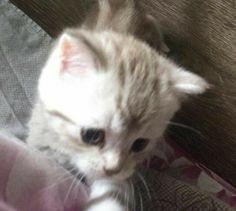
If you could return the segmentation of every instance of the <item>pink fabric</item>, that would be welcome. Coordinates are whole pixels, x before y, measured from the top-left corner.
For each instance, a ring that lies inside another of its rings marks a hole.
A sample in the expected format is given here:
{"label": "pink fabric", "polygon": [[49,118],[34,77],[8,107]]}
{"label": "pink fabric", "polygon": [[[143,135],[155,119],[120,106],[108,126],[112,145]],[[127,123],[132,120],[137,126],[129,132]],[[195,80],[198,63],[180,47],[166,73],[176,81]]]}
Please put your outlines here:
{"label": "pink fabric", "polygon": [[3,137],[0,137],[0,211],[65,211],[81,211],[86,202],[88,194],[87,193],[87,189],[81,184],[77,184],[69,174],[55,166],[47,160],[43,158],[35,152],[29,152],[24,145],[12,140],[10,141]]}
{"label": "pink fabric", "polygon": [[216,197],[233,207],[236,208],[236,188],[231,185],[224,180],[216,174],[210,170],[200,163],[191,158],[191,156],[184,151],[176,144],[171,140],[162,140],[159,144],[158,148],[151,160],[147,161],[146,165],[150,168],[160,171],[164,172],[177,179],[195,186],[204,191],[212,194]]}

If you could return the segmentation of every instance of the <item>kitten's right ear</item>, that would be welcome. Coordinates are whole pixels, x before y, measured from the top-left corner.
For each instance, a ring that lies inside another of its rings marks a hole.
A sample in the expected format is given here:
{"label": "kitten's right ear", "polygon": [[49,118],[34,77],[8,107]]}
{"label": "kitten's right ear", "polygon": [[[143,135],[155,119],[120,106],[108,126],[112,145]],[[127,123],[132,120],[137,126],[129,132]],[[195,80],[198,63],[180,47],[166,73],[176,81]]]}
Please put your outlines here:
{"label": "kitten's right ear", "polygon": [[63,33],[65,34],[62,34],[55,49],[60,74],[69,73],[69,74],[78,75],[86,73],[90,71],[94,71],[98,68],[97,63],[96,57],[88,44],[83,38],[84,37],[77,36],[79,37],[74,37],[74,36],[67,33]]}
{"label": "kitten's right ear", "polygon": [[210,86],[203,78],[197,75],[182,68],[175,66],[177,67],[172,68],[170,72],[170,80],[172,87],[175,91],[177,93],[181,95],[195,95],[204,93]]}

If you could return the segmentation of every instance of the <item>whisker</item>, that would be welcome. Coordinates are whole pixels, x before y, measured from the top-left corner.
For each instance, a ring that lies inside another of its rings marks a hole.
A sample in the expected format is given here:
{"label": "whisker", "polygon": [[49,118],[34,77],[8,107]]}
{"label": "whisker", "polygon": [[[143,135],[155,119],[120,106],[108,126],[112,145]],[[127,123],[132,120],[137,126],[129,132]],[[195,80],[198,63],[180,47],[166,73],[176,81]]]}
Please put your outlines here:
{"label": "whisker", "polygon": [[135,211],[136,207],[136,203],[135,196],[134,187],[131,179],[129,182],[130,194],[131,200],[130,201],[130,205],[131,211]]}
{"label": "whisker", "polygon": [[126,201],[127,197],[127,189],[125,187],[124,191],[124,194],[122,194],[122,198],[124,201],[124,203],[125,211],[127,211],[127,199]]}
{"label": "whisker", "polygon": [[[119,197],[119,193],[118,192],[113,192],[113,196],[112,196],[115,199],[115,201],[117,201]],[[113,196],[114,196],[114,197]]]}
{"label": "whisker", "polygon": [[130,194],[128,188],[128,186],[125,187],[125,188],[127,195],[126,200],[125,198],[126,202],[126,205],[127,211],[129,211],[130,203]]}
{"label": "whisker", "polygon": [[[86,176],[84,174],[78,181],[75,185],[74,189],[77,191],[76,194],[78,194],[78,190],[77,188],[79,187],[83,180]],[[88,194],[84,192],[86,192],[83,188],[82,191],[86,194],[84,195]],[[76,175],[76,177],[77,177],[77,176]]]}
{"label": "whisker", "polygon": [[73,187],[74,183],[75,185],[77,181],[77,176],[79,175],[79,171],[75,176],[69,188],[65,198],[64,200],[64,204],[66,202],[69,197],[69,196],[72,191]]}
{"label": "whisker", "polygon": [[134,186],[131,180],[130,182],[132,195],[133,200],[132,201],[132,210],[135,210],[136,208],[136,201],[135,197]]}
{"label": "whisker", "polygon": [[143,211],[143,201],[141,193],[140,195],[140,191],[139,189],[138,193],[140,201],[140,203],[141,211]]}
{"label": "whisker", "polygon": [[53,171],[56,171],[52,174],[50,174],[50,177],[53,177],[53,175],[59,175],[62,173],[60,172],[59,171],[59,170],[63,170],[63,175],[73,176],[73,174],[72,174],[74,170],[78,169],[75,167],[68,169],[65,168],[59,165],[57,166],[55,166],[55,170]]}
{"label": "whisker", "polygon": [[152,200],[151,194],[148,186],[144,178],[140,172],[136,172],[138,176],[142,182],[145,188],[148,195],[149,200]]}
{"label": "whisker", "polygon": [[[130,201],[127,202],[127,209],[130,210],[128,208],[130,208],[131,204],[132,197],[130,192],[129,192],[129,196],[128,200]],[[129,191],[130,188],[130,184],[128,180],[126,183],[126,191],[128,189]],[[131,199],[130,200],[130,198],[131,198]]]}
{"label": "whisker", "polygon": [[188,129],[205,138],[206,137],[202,134],[203,133],[198,130],[192,127],[188,126],[184,124],[171,121],[168,121],[167,124],[183,128]]}
{"label": "whisker", "polygon": [[[53,177],[54,174],[55,174],[55,175],[60,174],[58,177],[59,178],[55,178],[56,182],[48,186],[43,188],[42,190],[47,190],[52,188],[72,178],[72,174],[71,176],[70,171],[66,171],[61,175],[59,172],[55,172],[55,173],[49,176],[52,177]],[[75,169],[77,168],[73,168],[72,171]]]}
{"label": "whisker", "polygon": [[42,189],[42,191],[48,190],[66,181],[72,178],[69,176],[65,176],[67,177],[61,177],[58,182],[56,182]]}

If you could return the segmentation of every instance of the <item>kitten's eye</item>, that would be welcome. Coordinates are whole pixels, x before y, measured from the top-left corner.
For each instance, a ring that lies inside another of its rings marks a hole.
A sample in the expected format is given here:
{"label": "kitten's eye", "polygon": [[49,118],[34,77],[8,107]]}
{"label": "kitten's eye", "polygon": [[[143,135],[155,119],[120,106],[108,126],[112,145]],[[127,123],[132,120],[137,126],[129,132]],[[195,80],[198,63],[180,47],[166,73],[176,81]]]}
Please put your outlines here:
{"label": "kitten's eye", "polygon": [[81,134],[82,140],[86,143],[92,145],[96,145],[100,144],[104,141],[105,133],[103,130],[99,129],[82,129]]}
{"label": "kitten's eye", "polygon": [[139,152],[145,149],[146,145],[147,146],[149,142],[149,140],[142,138],[138,138],[140,139],[136,139],[132,146],[131,150],[134,152]]}

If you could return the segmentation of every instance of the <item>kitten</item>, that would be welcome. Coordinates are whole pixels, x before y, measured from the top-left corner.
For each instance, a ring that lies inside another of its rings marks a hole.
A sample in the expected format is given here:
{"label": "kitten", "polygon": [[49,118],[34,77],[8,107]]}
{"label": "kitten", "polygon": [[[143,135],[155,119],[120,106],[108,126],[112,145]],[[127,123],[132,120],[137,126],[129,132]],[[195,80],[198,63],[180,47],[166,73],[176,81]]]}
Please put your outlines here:
{"label": "kitten", "polygon": [[[130,0],[100,0],[98,10],[93,10],[95,19],[89,17],[81,27],[77,29],[65,30],[58,39],[41,73],[38,86],[38,96],[29,125],[30,129],[28,140],[28,144],[50,154],[58,163],[66,168],[72,166],[76,167],[80,173],[84,174],[91,187],[90,202],[86,210],[93,211],[122,211],[127,209],[124,205],[124,201],[112,198],[114,192],[121,195],[125,180],[134,173],[136,165],[149,156],[164,133],[169,121],[180,107],[183,99],[192,94],[201,94],[208,88],[208,84],[200,77],[181,68],[163,56],[151,47],[156,42],[150,41],[153,35],[159,31],[141,33],[135,26],[153,26],[153,19],[147,15],[139,14],[135,4]],[[155,48],[162,49],[161,45],[156,44]]]}

